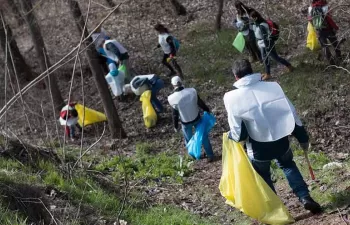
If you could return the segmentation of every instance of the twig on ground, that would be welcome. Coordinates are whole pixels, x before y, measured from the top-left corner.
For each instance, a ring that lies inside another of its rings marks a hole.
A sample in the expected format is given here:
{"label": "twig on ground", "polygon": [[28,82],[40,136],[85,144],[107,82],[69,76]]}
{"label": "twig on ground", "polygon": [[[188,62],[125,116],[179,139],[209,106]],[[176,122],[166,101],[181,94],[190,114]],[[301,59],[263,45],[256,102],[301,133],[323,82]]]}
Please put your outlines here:
{"label": "twig on ground", "polygon": [[339,208],[337,208],[337,210],[341,219],[342,219],[345,225],[349,225],[349,224],[345,219],[342,214]]}

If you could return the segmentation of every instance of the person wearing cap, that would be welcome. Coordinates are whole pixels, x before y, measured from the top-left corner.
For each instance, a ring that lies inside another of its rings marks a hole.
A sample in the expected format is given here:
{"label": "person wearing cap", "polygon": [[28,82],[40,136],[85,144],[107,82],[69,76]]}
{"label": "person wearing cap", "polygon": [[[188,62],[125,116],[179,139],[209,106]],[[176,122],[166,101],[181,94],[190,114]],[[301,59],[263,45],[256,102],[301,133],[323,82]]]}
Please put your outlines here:
{"label": "person wearing cap", "polygon": [[276,194],[276,192],[271,177],[270,169],[271,161],[276,160],[277,164],[283,171],[291,188],[305,208],[313,213],[318,213],[322,211],[320,205],[311,198],[308,188],[298,168],[293,159],[293,153],[290,147],[289,136],[292,135],[298,140],[302,149],[307,152],[309,148],[309,137],[306,130],[297,114],[295,108],[283,91],[280,85],[276,82],[262,82],[260,73],[253,73],[251,65],[248,60],[244,59],[235,61],[232,70],[236,80],[231,91],[225,93],[223,100],[227,113],[230,130],[228,134],[229,138],[237,142],[246,141],[248,155],[253,167],[256,171],[265,181]]}
{"label": "person wearing cap", "polygon": [[[194,88],[185,88],[181,79],[179,76],[176,76],[171,79],[171,83],[174,88],[174,92],[168,97],[168,101],[172,108],[173,114],[172,112],[173,117],[174,131],[177,132],[178,130],[178,123],[180,118],[182,130],[185,140],[186,145],[189,142],[193,135],[193,127],[195,128],[200,121],[201,117],[200,108],[204,111],[210,113],[210,109],[199,96]],[[203,144],[206,154],[208,158],[208,162],[212,162],[214,158],[214,154],[212,148],[208,135],[209,134],[204,134],[203,139]]]}
{"label": "person wearing cap", "polygon": [[[164,88],[164,81],[154,74],[149,74],[151,75],[140,75],[136,76],[132,79],[130,83],[130,87],[132,91],[135,95],[140,96],[147,90],[151,90],[151,103],[155,110],[157,114],[161,113],[165,110],[164,109],[162,104],[157,97],[158,94],[161,89]],[[125,85],[124,88],[126,88]]]}

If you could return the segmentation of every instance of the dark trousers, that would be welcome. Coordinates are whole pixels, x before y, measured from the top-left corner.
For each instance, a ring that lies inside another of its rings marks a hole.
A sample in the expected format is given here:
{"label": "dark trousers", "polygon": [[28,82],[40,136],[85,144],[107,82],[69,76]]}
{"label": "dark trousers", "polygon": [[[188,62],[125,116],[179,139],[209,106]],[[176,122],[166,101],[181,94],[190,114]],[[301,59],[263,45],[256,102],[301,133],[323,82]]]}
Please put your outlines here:
{"label": "dark trousers", "polygon": [[292,65],[286,60],[278,55],[275,47],[275,43],[271,41],[270,44],[271,47],[269,48],[260,48],[261,54],[265,68],[265,72],[268,74],[271,74],[270,62],[270,58],[283,65],[288,67]]}
{"label": "dark trousers", "polygon": [[244,36],[246,45],[245,46],[249,53],[251,57],[253,62],[258,61],[262,62],[261,53],[257,45],[256,39],[254,34],[251,30],[247,36]]}
{"label": "dark trousers", "polygon": [[178,72],[180,77],[184,76],[183,75],[181,67],[179,66],[175,59],[171,61],[173,62],[172,63],[174,67],[174,68],[170,65],[171,64],[167,62],[167,60],[170,56],[170,54],[164,54],[163,57],[162,61],[163,65],[165,65],[170,71],[170,72],[174,73],[176,69],[177,71]]}
{"label": "dark trousers", "polygon": [[[288,181],[289,185],[292,189],[295,194],[301,199],[309,196],[309,191],[307,185],[304,180],[300,172],[293,159],[293,154],[290,148],[284,155],[276,157],[277,164],[280,169],[282,169]],[[276,193],[271,177],[270,170],[271,160],[264,160],[262,161],[254,159],[251,159],[252,164],[257,173],[261,176],[270,187]]]}
{"label": "dark trousers", "polygon": [[330,64],[334,65],[336,63],[334,59],[330,50],[330,46],[333,46],[334,49],[336,54],[336,58],[339,59],[341,56],[341,52],[339,48],[339,43],[336,36],[335,32],[332,30],[320,30],[322,31],[317,31],[319,41],[322,47],[324,56]]}

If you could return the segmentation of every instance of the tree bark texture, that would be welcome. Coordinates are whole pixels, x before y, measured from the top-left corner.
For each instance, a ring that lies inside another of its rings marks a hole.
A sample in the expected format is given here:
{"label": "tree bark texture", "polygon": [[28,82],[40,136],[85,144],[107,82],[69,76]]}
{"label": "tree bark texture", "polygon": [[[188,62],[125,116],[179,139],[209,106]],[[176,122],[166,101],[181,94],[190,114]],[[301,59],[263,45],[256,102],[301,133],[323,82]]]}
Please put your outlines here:
{"label": "tree bark texture", "polygon": [[[90,45],[86,51],[86,56],[91,70],[99,93],[102,100],[103,106],[108,120],[109,128],[113,138],[125,138],[126,134],[123,128],[111,95],[109,90],[108,85],[105,79],[103,70],[101,65],[99,62],[98,54],[95,49],[94,45],[90,43],[92,43],[92,38],[90,37],[85,43],[85,45]],[[82,35],[84,32],[84,38],[86,38],[89,32],[86,28],[84,29],[85,19],[81,12],[78,2],[74,0],[68,0],[69,7],[71,11],[76,24],[80,34]]]}
{"label": "tree bark texture", "polygon": [[[25,61],[24,58],[20,52],[16,41],[12,35],[12,31],[9,25],[5,22],[5,28],[4,28],[2,23],[1,22],[0,31],[0,45],[4,52],[4,55],[6,55],[6,50],[8,51],[7,54],[7,64],[11,74],[11,78],[15,76],[15,70],[16,70],[18,77],[20,81],[24,79],[27,81],[33,80],[34,76],[30,68]],[[11,58],[10,52],[11,50],[12,57],[14,62],[15,68],[13,66]],[[2,13],[0,10],[0,15],[2,15]],[[6,48],[6,43],[8,46],[8,48]],[[6,35],[7,33],[7,37],[6,39]],[[8,43],[5,42],[7,41]]]}
{"label": "tree bark texture", "polygon": [[221,22],[223,11],[224,0],[217,0],[218,2],[218,11],[216,16],[215,29],[216,31],[220,31],[221,29]]}
{"label": "tree bark texture", "polygon": [[[34,46],[38,59],[40,68],[42,72],[46,71],[51,65],[48,56],[47,58],[47,53],[44,41],[42,35],[40,27],[38,23],[34,14],[32,5],[31,0],[19,0],[22,10],[24,14],[23,16],[29,28]],[[50,74],[46,80],[45,80],[47,87],[51,87],[50,89],[54,104],[56,110],[58,111],[64,106],[64,102],[55,77],[55,74]]]}

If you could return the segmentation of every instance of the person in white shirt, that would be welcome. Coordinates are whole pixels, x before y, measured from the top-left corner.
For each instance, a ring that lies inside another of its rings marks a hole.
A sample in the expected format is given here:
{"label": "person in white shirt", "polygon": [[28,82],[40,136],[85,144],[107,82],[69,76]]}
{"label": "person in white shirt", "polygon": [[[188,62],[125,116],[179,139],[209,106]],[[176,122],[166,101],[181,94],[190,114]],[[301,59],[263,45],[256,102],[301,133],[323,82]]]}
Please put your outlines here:
{"label": "person in white shirt", "polygon": [[[174,92],[168,97],[168,101],[172,108],[173,112],[174,131],[177,132],[179,119],[180,119],[182,127],[182,131],[185,139],[186,144],[189,142],[193,135],[193,130],[201,120],[200,107],[202,110],[211,113],[208,107],[199,96],[194,88],[185,88],[181,79],[179,76],[176,76],[171,79],[171,82],[174,88]],[[212,162],[214,158],[214,155],[210,141],[207,133],[205,133],[203,137],[203,144],[208,160],[208,162]]]}
{"label": "person in white shirt", "polygon": [[[174,38],[166,27],[161,24],[157,24],[154,28],[159,34],[158,36],[159,42],[157,48],[161,47],[164,53],[162,61],[163,65],[164,65],[170,70],[170,74],[166,75],[170,77],[175,75],[176,74],[175,70],[177,70],[179,74],[178,75],[183,78],[183,73],[181,68],[178,64],[176,60],[176,55],[177,51]],[[170,65],[169,61],[171,61],[174,67],[174,68]]]}
{"label": "person in white shirt", "polygon": [[[151,75],[140,75],[136,76],[132,79],[130,83],[130,87],[132,91],[135,95],[140,96],[142,95],[144,91],[149,90],[151,90],[151,103],[157,114],[161,113],[165,110],[162,104],[157,97],[158,94],[161,89],[164,88],[164,81],[154,74],[149,74]],[[127,89],[128,85],[127,87],[123,87]]]}
{"label": "person in white shirt", "polygon": [[111,61],[115,63],[119,69],[120,65],[124,65],[126,69],[125,73],[125,77],[127,81],[130,81],[132,76],[130,70],[129,55],[127,50],[122,44],[115,40],[114,39],[110,40],[103,39],[101,42],[100,46],[102,46],[99,50],[100,54],[105,57],[107,58],[107,62],[109,65]]}
{"label": "person in white shirt", "polygon": [[309,147],[309,137],[299,118],[293,105],[285,95],[279,84],[275,82],[265,82],[261,81],[261,74],[253,73],[251,65],[248,60],[237,60],[234,64],[232,70],[237,81],[233,85],[234,90],[227,92],[224,96],[224,102],[228,117],[228,122],[230,127],[229,138],[237,142],[246,141],[248,155],[254,168],[270,187],[275,192],[276,192],[271,179],[270,166],[272,160],[277,160],[277,164],[283,171],[293,191],[299,198],[305,209],[309,210],[313,213],[319,213],[321,209],[320,205],[311,198],[307,185],[293,159],[293,155],[289,141],[288,136],[292,134],[297,139],[304,151],[307,151]]}
{"label": "person in white shirt", "polygon": [[253,28],[257,42],[261,52],[261,56],[265,67],[265,73],[262,78],[263,80],[267,80],[272,78],[271,74],[270,63],[270,58],[274,59],[277,62],[287,67],[288,71],[292,72],[293,68],[291,64],[286,60],[278,55],[275,45],[275,41],[269,26],[266,20],[256,11],[252,11],[250,15],[251,18],[254,22]]}

